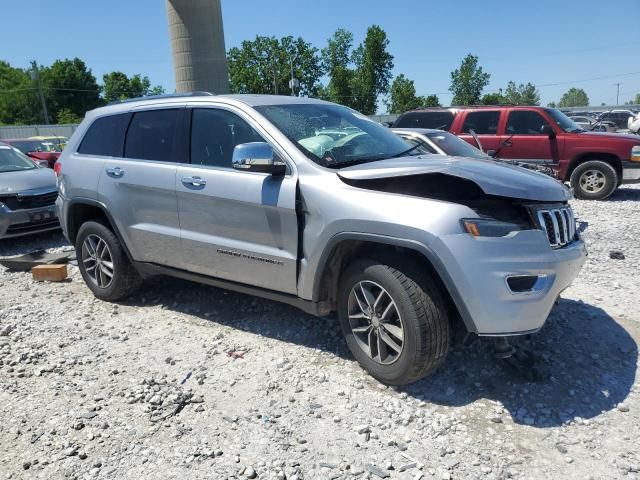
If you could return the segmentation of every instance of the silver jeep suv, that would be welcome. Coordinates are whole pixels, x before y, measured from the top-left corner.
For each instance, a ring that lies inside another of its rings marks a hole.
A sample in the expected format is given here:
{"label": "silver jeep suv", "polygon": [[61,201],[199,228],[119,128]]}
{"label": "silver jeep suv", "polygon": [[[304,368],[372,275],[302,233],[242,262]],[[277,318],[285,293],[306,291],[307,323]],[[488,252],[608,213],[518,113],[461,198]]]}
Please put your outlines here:
{"label": "silver jeep suv", "polygon": [[89,112],[58,160],[58,211],[65,234],[76,247],[82,276],[97,298],[115,302],[133,293],[146,276],[169,275],[289,303],[320,317],[336,312],[351,353],[370,374],[386,384],[407,384],[429,374],[441,364],[455,335],[464,334],[499,337],[535,332],[542,327],[556,299],[577,275],[587,255],[568,202],[572,194],[560,183],[541,174],[486,160],[419,154],[415,147],[379,124],[344,106],[305,98],[253,95],[220,96],[193,94],[128,101]]}

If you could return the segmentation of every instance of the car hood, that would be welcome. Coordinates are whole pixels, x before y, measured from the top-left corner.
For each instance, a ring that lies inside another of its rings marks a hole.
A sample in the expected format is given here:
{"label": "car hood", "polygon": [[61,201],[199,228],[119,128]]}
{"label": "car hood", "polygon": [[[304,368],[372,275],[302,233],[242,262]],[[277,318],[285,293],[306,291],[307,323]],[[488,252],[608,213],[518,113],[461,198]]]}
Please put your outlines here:
{"label": "car hood", "polygon": [[603,139],[617,141],[623,141],[635,144],[640,144],[640,136],[632,134],[615,133],[599,132],[588,131],[584,132],[579,132],[575,135],[585,136],[583,137],[592,138]]}
{"label": "car hood", "polygon": [[29,190],[46,189],[56,190],[56,178],[53,170],[46,168],[36,168],[36,169],[14,172],[0,172],[0,195],[22,192]]}
{"label": "car hood", "polygon": [[444,174],[469,180],[477,184],[486,194],[527,200],[551,202],[565,201],[571,199],[571,192],[560,182],[546,175],[520,167],[496,162],[497,161],[437,155],[415,156],[384,160],[343,168],[336,173],[342,178],[352,181],[431,174]]}

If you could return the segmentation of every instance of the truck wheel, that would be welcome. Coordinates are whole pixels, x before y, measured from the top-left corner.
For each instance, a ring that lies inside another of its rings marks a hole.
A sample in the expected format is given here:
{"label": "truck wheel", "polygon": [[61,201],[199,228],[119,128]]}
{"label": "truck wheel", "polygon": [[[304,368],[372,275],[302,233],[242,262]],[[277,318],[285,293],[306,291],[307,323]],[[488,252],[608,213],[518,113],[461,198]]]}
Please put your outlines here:
{"label": "truck wheel", "polygon": [[360,260],[351,265],[341,276],[338,295],[338,312],[341,325],[347,343],[356,360],[376,379],[388,385],[401,385],[414,382],[431,373],[444,361],[450,344],[451,328],[445,305],[439,289],[427,275],[408,264],[395,265],[394,261],[385,264],[372,260]]}
{"label": "truck wheel", "polygon": [[129,261],[120,241],[110,228],[100,221],[96,220],[83,223],[78,232],[75,246],[79,269],[86,284],[97,298],[107,301],[117,301],[125,298],[136,292],[142,284],[141,277]]}
{"label": "truck wheel", "polygon": [[574,190],[575,196],[580,199],[591,200],[601,200],[606,198],[613,193],[619,184],[619,180],[616,170],[609,164],[605,162],[596,160],[592,160],[581,164],[572,172],[570,179],[570,183]]}

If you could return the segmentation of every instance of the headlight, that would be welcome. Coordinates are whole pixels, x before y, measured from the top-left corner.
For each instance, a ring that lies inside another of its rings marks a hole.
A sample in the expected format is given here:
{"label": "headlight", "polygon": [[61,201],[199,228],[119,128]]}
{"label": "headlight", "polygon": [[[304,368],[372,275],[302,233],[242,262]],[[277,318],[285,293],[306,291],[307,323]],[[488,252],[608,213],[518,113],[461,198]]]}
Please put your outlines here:
{"label": "headlight", "polygon": [[523,230],[521,225],[489,219],[483,219],[477,218],[475,219],[462,219],[462,224],[465,231],[475,237],[503,237],[512,232]]}
{"label": "headlight", "polygon": [[640,145],[632,146],[630,160],[632,161],[636,161],[640,162]]}

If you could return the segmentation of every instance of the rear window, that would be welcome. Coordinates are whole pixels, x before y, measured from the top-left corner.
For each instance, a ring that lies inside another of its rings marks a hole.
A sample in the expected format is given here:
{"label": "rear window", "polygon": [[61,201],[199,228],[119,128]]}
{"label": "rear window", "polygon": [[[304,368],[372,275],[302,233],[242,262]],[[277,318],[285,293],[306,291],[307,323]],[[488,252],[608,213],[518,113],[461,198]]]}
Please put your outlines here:
{"label": "rear window", "polygon": [[452,112],[448,111],[424,111],[422,112],[410,112],[403,115],[395,122],[394,127],[401,128],[428,128],[433,129],[448,130],[453,122],[454,116]]}
{"label": "rear window", "polygon": [[176,127],[178,119],[179,109],[157,109],[159,110],[142,111],[134,114],[127,132],[125,144],[124,156],[128,158],[162,161],[175,161],[175,155],[174,151]]}
{"label": "rear window", "polygon": [[128,114],[119,114],[99,118],[94,121],[87,131],[78,149],[78,153],[84,154],[108,156],[122,156],[122,150]]}
{"label": "rear window", "polygon": [[500,117],[500,111],[478,111],[474,112],[468,112],[465,119],[462,130],[465,133],[469,133],[471,129],[477,134],[497,134],[498,124]]}

